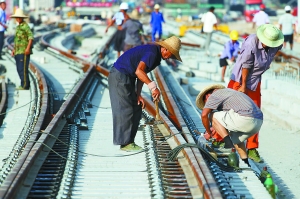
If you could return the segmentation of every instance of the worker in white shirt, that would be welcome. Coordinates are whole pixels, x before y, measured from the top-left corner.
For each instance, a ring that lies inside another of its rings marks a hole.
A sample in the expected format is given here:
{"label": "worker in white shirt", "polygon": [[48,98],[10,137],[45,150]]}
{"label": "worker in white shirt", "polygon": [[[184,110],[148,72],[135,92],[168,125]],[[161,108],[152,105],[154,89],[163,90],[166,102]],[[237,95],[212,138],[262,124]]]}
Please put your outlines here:
{"label": "worker in white shirt", "polygon": [[215,30],[217,30],[217,19],[214,13],[214,7],[210,7],[208,12],[204,14],[204,15],[201,19],[201,20],[203,23],[203,32],[207,35],[206,40],[205,46],[206,54],[209,55],[210,55],[209,47],[211,40],[212,34],[215,27]]}
{"label": "worker in white shirt", "polygon": [[7,28],[6,21],[6,15],[5,11],[6,7],[6,3],[5,0],[0,0],[0,60],[5,60],[2,57],[2,50],[4,43],[4,37],[5,37],[4,33]]}
{"label": "worker in white shirt", "polygon": [[261,4],[260,7],[260,11],[254,15],[254,17],[252,21],[253,23],[253,30],[256,26],[257,29],[260,25],[269,24],[270,22],[269,17],[267,13],[264,12],[265,8],[266,8],[264,4]]}
{"label": "worker in white shirt", "polygon": [[289,42],[291,51],[293,48],[293,37],[294,31],[296,34],[296,30],[295,25],[296,21],[295,17],[291,14],[291,8],[288,4],[285,8],[286,13],[279,18],[279,22],[278,22],[280,26],[280,30],[281,30],[284,36],[284,40],[283,47],[284,49],[286,46],[286,42]]}

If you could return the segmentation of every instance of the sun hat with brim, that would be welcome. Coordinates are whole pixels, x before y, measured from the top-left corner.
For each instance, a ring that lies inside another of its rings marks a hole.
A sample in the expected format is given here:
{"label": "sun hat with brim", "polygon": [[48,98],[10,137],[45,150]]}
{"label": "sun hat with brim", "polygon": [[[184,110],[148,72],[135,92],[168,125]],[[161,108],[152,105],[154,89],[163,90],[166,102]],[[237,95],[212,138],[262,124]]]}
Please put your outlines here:
{"label": "sun hat with brim", "polygon": [[273,25],[269,24],[266,24],[259,26],[256,33],[258,38],[261,42],[262,43],[269,47],[277,47],[281,45],[284,41],[284,37],[280,29]]}
{"label": "sun hat with brim", "polygon": [[204,108],[205,104],[204,99],[203,101],[203,97],[209,90],[216,89],[223,89],[226,87],[220,84],[213,84],[211,85],[210,85],[202,89],[201,91],[198,95],[196,99],[196,104],[198,108],[202,110]]}
{"label": "sun hat with brim", "polygon": [[28,18],[28,16],[26,16],[23,12],[23,10],[18,8],[17,10],[16,8],[15,14],[11,15],[11,18]]}
{"label": "sun hat with brim", "polygon": [[182,62],[181,58],[179,54],[180,46],[181,48],[181,40],[175,36],[171,36],[173,37],[168,38],[163,41],[155,42],[157,44],[167,49],[174,55],[176,59]]}

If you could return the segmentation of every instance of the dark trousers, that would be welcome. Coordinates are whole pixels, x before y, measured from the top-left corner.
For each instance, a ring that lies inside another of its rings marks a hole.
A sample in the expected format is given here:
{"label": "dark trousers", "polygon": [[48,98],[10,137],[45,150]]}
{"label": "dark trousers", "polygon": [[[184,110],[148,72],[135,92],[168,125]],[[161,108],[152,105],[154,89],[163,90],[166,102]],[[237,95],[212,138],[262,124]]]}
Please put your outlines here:
{"label": "dark trousers", "polygon": [[26,58],[26,62],[24,62],[24,54],[17,54],[16,56],[15,54],[15,59],[16,63],[17,71],[19,75],[21,82],[20,86],[21,85],[24,89],[29,89],[30,84],[29,83],[28,66],[29,68],[30,55],[27,55]]}
{"label": "dark trousers", "polygon": [[130,143],[133,143],[138,129],[140,118],[141,120],[142,110],[141,105],[137,105],[137,96],[135,91],[136,83],[136,78],[131,77],[124,74],[120,72],[112,66],[110,73],[108,77],[109,91],[112,111],[113,119],[113,143],[116,145],[126,145]]}
{"label": "dark trousers", "polygon": [[4,44],[4,31],[2,32],[0,32],[0,58],[2,55],[2,51]]}

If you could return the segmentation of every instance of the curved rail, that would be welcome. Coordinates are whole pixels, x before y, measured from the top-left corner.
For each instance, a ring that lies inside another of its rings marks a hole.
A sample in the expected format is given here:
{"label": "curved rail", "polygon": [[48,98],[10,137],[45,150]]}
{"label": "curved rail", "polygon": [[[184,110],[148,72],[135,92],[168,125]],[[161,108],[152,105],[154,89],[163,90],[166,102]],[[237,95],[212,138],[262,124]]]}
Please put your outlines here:
{"label": "curved rail", "polygon": [[[79,58],[72,54],[58,49],[51,46],[43,39],[40,39],[44,46],[49,47],[57,51],[61,54],[82,64],[85,72],[83,77],[78,83],[73,90],[73,94],[70,94],[50,123],[48,124],[46,129],[37,129],[36,133],[42,135],[37,139],[31,140],[32,145],[23,161],[19,166],[19,170],[15,171],[15,175],[10,176],[11,181],[4,187],[8,190],[2,192],[0,188],[0,198],[21,198],[26,197],[33,182],[30,180],[36,176],[42,164],[49,153],[56,140],[56,139],[49,135],[57,137],[60,132],[68,121],[72,116],[73,105],[78,103],[81,98],[83,91],[92,75],[97,71],[106,76],[108,76],[108,70],[100,66],[91,64],[84,60]],[[168,89],[166,84],[158,68],[154,73],[158,82],[158,84],[162,92],[162,95],[167,105],[170,116],[169,118],[165,114],[161,113],[161,119],[164,121],[164,125],[159,125],[160,130],[172,136],[172,138],[177,146],[188,143],[189,142],[194,143],[192,136],[187,133],[189,131],[179,111],[177,106]],[[194,187],[191,187],[191,190],[201,190],[204,198],[223,198],[214,179],[211,174],[209,169],[199,150],[191,148],[184,148],[181,152],[187,161],[188,163],[189,171],[198,186]],[[153,102],[149,98],[144,95],[143,97],[146,103],[146,111],[154,117],[156,114]],[[101,50],[100,57],[105,56],[105,51],[108,46],[107,44],[106,47]],[[180,164],[183,164],[180,159],[179,160]],[[177,129],[181,131],[180,133]]]}
{"label": "curved rail", "polygon": [[[51,33],[50,33],[41,37],[40,42],[44,47],[47,47],[52,49],[58,52],[62,55],[71,59],[77,62],[82,64],[84,67],[83,66],[83,71],[86,72],[90,66],[91,64],[85,60],[76,56],[69,52],[65,51],[62,50],[51,45],[47,42],[47,38],[49,37],[53,37],[53,33],[54,34],[57,32],[53,32]],[[105,52],[111,42],[112,42],[114,35],[112,35],[106,45],[103,46],[98,57],[103,58],[106,53]],[[93,64],[92,65],[97,68],[96,69],[96,70],[105,76],[108,76],[109,72],[107,69],[99,65]]]}
{"label": "curved rail", "polygon": [[[17,161],[15,165],[7,176],[0,188],[0,198],[4,198],[12,193],[13,189],[11,189],[11,187],[15,187],[16,184],[20,178],[22,174],[22,173],[26,173],[26,170],[22,170],[24,164],[26,164],[26,159],[29,155],[29,153],[33,147],[37,138],[40,136],[37,132],[40,132],[41,130],[47,115],[48,105],[48,91],[46,81],[43,75],[39,69],[38,70],[37,66],[32,63],[30,63],[30,69],[36,76],[38,80],[38,87],[40,90],[42,95],[41,98],[40,114],[38,118],[32,134],[28,139],[28,142],[25,147],[23,151]],[[11,51],[12,47],[9,43],[8,47]],[[10,39],[6,40],[9,41],[13,41]],[[10,198],[14,198],[12,197],[7,197]]]}

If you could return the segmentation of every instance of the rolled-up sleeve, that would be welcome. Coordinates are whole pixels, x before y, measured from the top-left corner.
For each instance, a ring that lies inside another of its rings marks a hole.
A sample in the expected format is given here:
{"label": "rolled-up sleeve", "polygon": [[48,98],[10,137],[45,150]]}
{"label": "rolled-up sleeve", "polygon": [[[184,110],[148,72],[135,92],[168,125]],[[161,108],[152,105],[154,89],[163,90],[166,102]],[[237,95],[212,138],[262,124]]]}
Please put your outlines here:
{"label": "rolled-up sleeve", "polygon": [[[240,61],[242,68],[253,68],[254,66],[255,57],[253,52],[252,48],[247,50],[246,49],[245,47],[241,52],[241,59]],[[247,47],[250,48],[250,46]]]}

